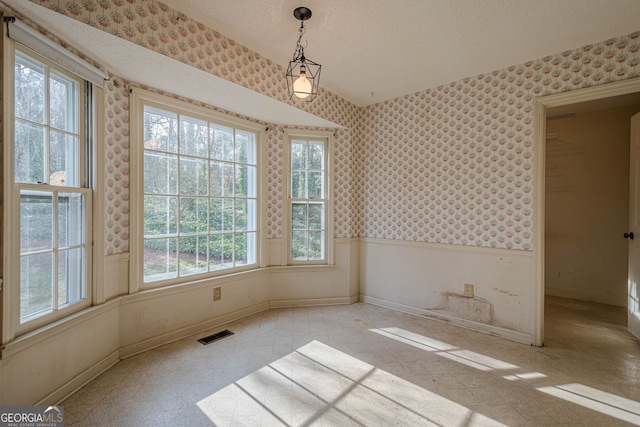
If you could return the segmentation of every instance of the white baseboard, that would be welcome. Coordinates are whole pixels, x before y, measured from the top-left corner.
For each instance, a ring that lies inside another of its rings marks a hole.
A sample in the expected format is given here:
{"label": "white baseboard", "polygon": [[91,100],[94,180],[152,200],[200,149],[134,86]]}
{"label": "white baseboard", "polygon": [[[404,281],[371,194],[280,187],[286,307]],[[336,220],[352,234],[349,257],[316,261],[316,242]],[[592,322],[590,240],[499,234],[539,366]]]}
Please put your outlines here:
{"label": "white baseboard", "polygon": [[193,335],[209,330],[219,328],[226,324],[267,310],[273,308],[285,308],[351,304],[359,301],[358,294],[347,297],[311,299],[290,300],[272,301],[259,304],[192,325],[167,333],[159,335],[131,345],[120,348],[120,357],[124,359],[132,356],[184,338]]}
{"label": "white baseboard", "polygon": [[34,404],[37,406],[47,406],[60,404],[63,401],[84,386],[117,363],[120,359],[118,350],[116,350],[80,374]]}
{"label": "white baseboard", "polygon": [[284,308],[307,307],[317,306],[338,305],[345,305],[352,304],[359,301],[359,295],[356,294],[348,297],[325,298],[309,299],[285,300],[274,300],[269,302],[269,308]]}
{"label": "white baseboard", "polygon": [[123,359],[184,338],[193,335],[212,329],[218,328],[228,323],[268,310],[270,307],[268,302],[265,302],[227,314],[215,317],[215,318],[160,335],[120,348],[120,357]]}
{"label": "white baseboard", "polygon": [[363,302],[375,305],[429,318],[434,320],[439,321],[473,330],[479,332],[488,334],[526,344],[533,344],[533,336],[519,332],[455,317],[434,311],[423,309],[365,295],[361,294],[359,300]]}

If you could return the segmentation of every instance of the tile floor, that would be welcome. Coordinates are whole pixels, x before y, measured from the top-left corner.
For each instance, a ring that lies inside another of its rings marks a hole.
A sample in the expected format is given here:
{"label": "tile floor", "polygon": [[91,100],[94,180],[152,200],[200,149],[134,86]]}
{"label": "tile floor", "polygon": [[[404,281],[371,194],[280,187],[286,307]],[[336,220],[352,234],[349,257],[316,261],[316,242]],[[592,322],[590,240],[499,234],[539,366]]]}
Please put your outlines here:
{"label": "tile floor", "polygon": [[195,341],[205,333],[123,360],[63,402],[67,426],[280,426],[284,425],[353,426],[527,426],[550,425],[601,426],[640,425],[640,342],[625,332],[626,313],[624,309],[557,298],[547,298],[546,347],[537,348],[364,303],[342,306],[272,310],[226,325],[236,334],[205,346]]}

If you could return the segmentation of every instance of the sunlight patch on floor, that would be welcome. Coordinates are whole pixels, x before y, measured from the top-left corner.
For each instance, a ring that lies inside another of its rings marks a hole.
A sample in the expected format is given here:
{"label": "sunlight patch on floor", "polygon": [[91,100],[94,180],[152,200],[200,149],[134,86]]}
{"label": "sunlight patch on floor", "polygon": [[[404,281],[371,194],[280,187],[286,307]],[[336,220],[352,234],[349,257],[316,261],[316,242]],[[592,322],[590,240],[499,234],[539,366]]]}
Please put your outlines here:
{"label": "sunlight patch on floor", "polygon": [[509,375],[502,377],[510,381],[527,380],[531,380],[545,378],[548,376],[544,374],[539,372],[531,372],[527,373]]}
{"label": "sunlight patch on floor", "polygon": [[569,384],[538,388],[537,390],[584,407],[636,425],[640,425],[640,403],[584,385],[583,384]]}
{"label": "sunlight patch on floor", "polygon": [[199,401],[197,406],[217,425],[225,425],[234,422],[298,425],[316,424],[321,425],[404,425],[505,426],[495,420],[383,370],[317,341],[308,344]]}
{"label": "sunlight patch on floor", "polygon": [[519,367],[515,365],[468,350],[460,349],[452,345],[418,334],[403,330],[399,328],[383,328],[381,329],[370,329],[370,331],[426,351],[434,352],[438,355],[476,369],[483,371],[518,369]]}

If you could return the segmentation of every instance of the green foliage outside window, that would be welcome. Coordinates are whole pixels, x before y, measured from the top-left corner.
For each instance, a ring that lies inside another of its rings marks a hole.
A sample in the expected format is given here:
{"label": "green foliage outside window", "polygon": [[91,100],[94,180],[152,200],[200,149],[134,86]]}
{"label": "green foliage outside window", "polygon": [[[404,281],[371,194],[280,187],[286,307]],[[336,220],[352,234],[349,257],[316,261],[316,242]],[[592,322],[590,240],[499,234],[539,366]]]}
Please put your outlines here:
{"label": "green foliage outside window", "polygon": [[80,124],[82,117],[83,81],[58,69],[46,60],[17,47],[15,55],[14,80],[14,119],[13,152],[14,176],[5,178],[12,180],[19,196],[20,243],[19,247],[20,311],[20,322],[23,323],[56,311],[83,300],[86,296],[87,271],[86,200],[90,193],[81,190],[87,183],[82,177],[84,171]]}
{"label": "green foliage outside window", "polygon": [[255,262],[256,244],[256,145],[255,134],[153,108],[146,106],[144,118],[144,227],[145,281],[152,281],[250,264]]}
{"label": "green foliage outside window", "polygon": [[301,140],[293,140],[291,146],[291,260],[303,261],[320,260],[324,258],[325,222],[324,214],[325,204],[325,146],[322,142]]}

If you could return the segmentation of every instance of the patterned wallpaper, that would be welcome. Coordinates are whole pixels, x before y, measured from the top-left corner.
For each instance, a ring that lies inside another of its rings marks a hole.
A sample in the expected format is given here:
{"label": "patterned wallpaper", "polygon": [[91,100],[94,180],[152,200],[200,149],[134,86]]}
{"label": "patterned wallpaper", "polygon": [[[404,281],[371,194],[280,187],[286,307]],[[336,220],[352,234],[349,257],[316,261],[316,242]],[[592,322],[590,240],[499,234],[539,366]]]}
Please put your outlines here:
{"label": "patterned wallpaper", "polygon": [[107,255],[123,252],[128,252],[129,248],[129,88],[112,75],[110,80],[105,83],[105,165],[105,251]]}
{"label": "patterned wallpaper", "polygon": [[284,154],[284,126],[276,125],[278,126],[270,126],[267,132],[266,167],[267,180],[266,209],[267,233],[267,238],[282,238],[284,224],[283,221],[284,197],[284,162],[283,158]]}
{"label": "patterned wallpaper", "polygon": [[[285,102],[351,129],[355,129],[363,110],[324,89],[312,104],[288,99],[286,83],[283,78],[284,68],[195,21],[154,0],[87,0],[79,1],[57,0],[30,0],[33,2],[114,35],[281,101]],[[129,209],[128,164],[129,150],[128,115],[128,91],[130,86],[146,87],[142,84],[125,82],[118,88],[110,81],[106,88],[106,181],[106,251],[107,255],[128,251],[129,221],[128,215]],[[341,130],[336,132],[336,144],[334,182],[336,201],[334,207],[335,237],[349,237],[355,235],[356,223],[355,202],[352,195],[352,184],[355,180],[352,151],[359,145],[353,138],[356,132]],[[271,126],[267,136],[267,228],[267,238],[281,238],[283,231],[283,137],[284,127]]]}
{"label": "patterned wallpaper", "polygon": [[[356,226],[357,213],[354,192],[354,184],[358,179],[354,165],[354,158],[349,141],[354,139],[350,136],[351,131],[332,129],[335,139],[334,170],[331,179],[334,189],[334,229],[335,237],[352,237]],[[266,201],[267,217],[267,238],[281,238],[283,233],[284,221],[283,215],[285,206],[284,197],[284,180],[285,166],[283,162],[284,154],[284,145],[283,134],[285,129],[283,125],[270,126],[267,135],[267,148],[266,153],[267,165],[267,197]],[[318,128],[307,128],[315,130],[323,130]]]}
{"label": "patterned wallpaper", "polygon": [[526,250],[532,250],[533,154],[533,100],[537,97],[640,76],[640,31],[630,34],[462,80],[367,107],[364,118],[364,144],[362,156],[362,188],[356,191],[362,198],[362,227],[357,233],[367,237]]}
{"label": "patterned wallpaper", "polygon": [[[334,177],[336,237],[369,237],[528,250],[532,248],[533,98],[639,76],[640,53],[638,32],[423,91],[360,109],[324,89],[312,104],[287,99],[282,67],[155,0],[29,0],[89,25],[342,125],[349,130],[337,130]],[[116,87],[107,88],[108,108],[107,178],[109,190],[107,196],[107,253],[127,252],[128,248],[128,133],[125,119],[128,103],[127,95]],[[270,239],[282,237],[283,203],[282,126],[273,126],[267,134],[267,234]]]}
{"label": "patterned wallpaper", "polygon": [[280,65],[269,60],[215,31],[156,0],[28,0],[34,3],[43,6],[91,26],[161,54],[263,94],[344,126],[350,126],[359,113],[359,108],[321,87],[318,99],[312,103],[289,99],[286,82],[283,76],[286,70]]}

